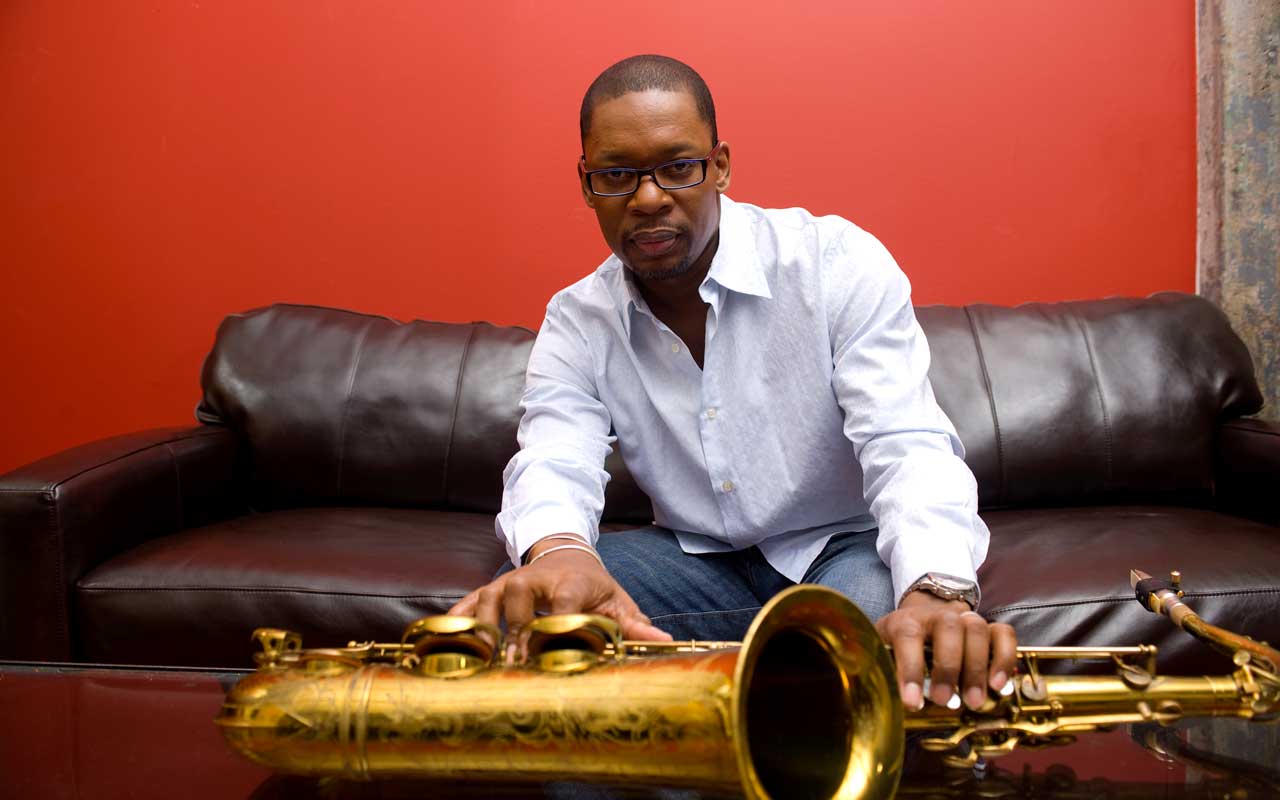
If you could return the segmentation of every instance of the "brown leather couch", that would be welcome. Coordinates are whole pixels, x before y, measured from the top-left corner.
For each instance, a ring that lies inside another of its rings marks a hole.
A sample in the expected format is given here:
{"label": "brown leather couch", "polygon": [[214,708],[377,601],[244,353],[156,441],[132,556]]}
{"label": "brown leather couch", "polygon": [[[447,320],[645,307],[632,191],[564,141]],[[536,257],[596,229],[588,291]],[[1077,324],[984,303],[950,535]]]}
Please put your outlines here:
{"label": "brown leather couch", "polygon": [[[334,309],[281,305],[227,317],[203,369],[203,396],[195,427],[144,431],[72,448],[0,477],[0,659],[247,666],[252,628],[267,625],[299,629],[310,646],[341,644],[350,639],[396,639],[407,621],[439,611],[489,578],[505,559],[493,527],[505,464],[514,452],[519,399],[532,332],[483,324],[406,323]],[[1224,661],[1135,604],[1126,579],[1131,566],[1157,574],[1179,567],[1193,603],[1209,620],[1280,642],[1280,425],[1244,418],[1262,405],[1248,353],[1217,308],[1192,295],[1162,294],[1147,298],[1000,307],[921,307],[917,313],[932,346],[934,390],[966,444],[993,542],[981,572],[986,616],[1013,624],[1027,644],[1159,644],[1164,668],[1195,672],[1223,669]],[[649,503],[614,457],[605,518],[613,529],[650,521]]]}

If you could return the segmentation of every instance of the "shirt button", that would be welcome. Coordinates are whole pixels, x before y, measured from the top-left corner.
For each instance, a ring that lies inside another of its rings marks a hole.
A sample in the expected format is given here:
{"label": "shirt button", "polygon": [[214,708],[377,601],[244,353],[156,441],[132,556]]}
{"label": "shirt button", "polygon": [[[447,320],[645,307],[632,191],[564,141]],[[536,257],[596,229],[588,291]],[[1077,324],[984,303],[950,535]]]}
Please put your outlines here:
{"label": "shirt button", "polygon": [[712,407],[707,410],[706,415],[708,419],[715,419],[717,415],[717,409],[714,407]]}
{"label": "shirt button", "polygon": [[674,353],[678,353],[680,352],[680,348],[679,344],[673,343],[671,346],[671,351]]}
{"label": "shirt button", "polygon": [[725,493],[728,493],[733,491],[735,487],[732,481],[727,480],[722,483],[722,488]]}

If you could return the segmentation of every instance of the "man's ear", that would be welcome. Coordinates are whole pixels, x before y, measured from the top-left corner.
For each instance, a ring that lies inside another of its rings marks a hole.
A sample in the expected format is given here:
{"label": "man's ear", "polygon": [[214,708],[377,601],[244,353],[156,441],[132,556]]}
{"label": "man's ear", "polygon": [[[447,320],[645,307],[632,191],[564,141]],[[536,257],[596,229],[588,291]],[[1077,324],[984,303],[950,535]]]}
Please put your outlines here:
{"label": "man's ear", "polygon": [[585,161],[585,157],[581,157],[577,163],[577,170],[584,201],[587,206],[594,209],[595,197],[590,191],[586,175]]}
{"label": "man's ear", "polygon": [[731,168],[731,161],[730,157],[729,144],[722,140],[719,145],[719,149],[713,161],[716,167],[716,178],[715,185],[718,193],[722,193],[726,192],[730,186]]}

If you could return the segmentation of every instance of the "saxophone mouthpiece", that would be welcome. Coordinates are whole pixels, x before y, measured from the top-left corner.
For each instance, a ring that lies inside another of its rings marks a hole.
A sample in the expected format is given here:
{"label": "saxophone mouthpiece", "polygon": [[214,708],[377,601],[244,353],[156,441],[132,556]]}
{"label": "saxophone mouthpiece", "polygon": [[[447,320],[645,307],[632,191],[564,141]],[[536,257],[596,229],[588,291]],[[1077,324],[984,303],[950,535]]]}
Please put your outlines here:
{"label": "saxophone mouthpiece", "polygon": [[1158,614],[1164,613],[1162,598],[1165,596],[1161,590],[1172,590],[1171,584],[1167,580],[1156,579],[1141,570],[1130,569],[1130,583],[1138,602],[1151,612]]}

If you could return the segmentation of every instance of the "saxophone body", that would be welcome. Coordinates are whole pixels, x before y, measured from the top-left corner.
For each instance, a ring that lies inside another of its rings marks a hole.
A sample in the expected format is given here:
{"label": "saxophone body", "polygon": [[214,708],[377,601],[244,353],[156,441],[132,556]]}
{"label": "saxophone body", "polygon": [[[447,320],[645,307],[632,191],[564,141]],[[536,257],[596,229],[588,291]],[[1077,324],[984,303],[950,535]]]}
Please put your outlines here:
{"label": "saxophone body", "polygon": [[588,615],[543,616],[526,627],[528,658],[519,666],[497,666],[496,634],[468,618],[432,617],[410,625],[401,644],[356,644],[333,650],[303,650],[292,633],[260,629],[259,669],[233,686],[216,720],[229,744],[243,755],[278,772],[360,779],[375,777],[429,777],[437,779],[578,780],[735,790],[750,798],[886,796],[897,785],[903,754],[902,711],[889,653],[858,609],[837,593],[817,587],[796,587],[775,597],[760,613],[743,642],[623,642],[613,621]]}
{"label": "saxophone body", "polygon": [[[538,618],[527,627],[518,647],[528,654],[520,665],[500,664],[505,647],[497,630],[460,617],[428,617],[409,626],[400,644],[356,644],[329,650],[302,650],[300,638],[283,630],[259,629],[259,670],[233,686],[216,721],[233,749],[264,766],[285,773],[354,778],[425,777],[436,779],[578,780],[742,791],[747,799],[891,797],[899,781],[906,732],[957,767],[1026,747],[1070,742],[1080,733],[1140,722],[1170,725],[1185,717],[1226,716],[1269,722],[1280,716],[1280,651],[1206,623],[1182,604],[1178,587],[1134,573],[1139,601],[1230,656],[1237,669],[1223,676],[1157,676],[1154,647],[1020,647],[1018,673],[1003,692],[992,692],[979,710],[931,705],[904,715],[890,652],[858,609],[836,592],[800,585],[780,594],[762,609],[743,642],[625,642],[609,619],[581,614]],[[1047,675],[1041,667],[1058,659],[1106,661],[1110,675]]]}

